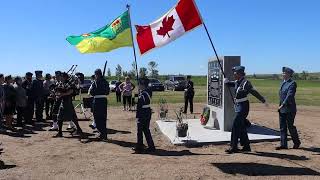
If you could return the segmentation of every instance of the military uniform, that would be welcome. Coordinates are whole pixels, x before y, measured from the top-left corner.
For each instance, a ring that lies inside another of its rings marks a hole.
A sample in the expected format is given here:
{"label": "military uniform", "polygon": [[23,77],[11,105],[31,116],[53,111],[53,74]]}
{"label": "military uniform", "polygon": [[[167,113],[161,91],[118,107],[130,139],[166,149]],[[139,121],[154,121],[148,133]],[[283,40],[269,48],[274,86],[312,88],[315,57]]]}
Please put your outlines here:
{"label": "military uniform", "polygon": [[194,83],[190,80],[189,79],[186,83],[186,87],[184,95],[185,104],[184,109],[184,113],[187,113],[188,105],[188,101],[190,105],[190,112],[192,115],[193,111],[193,106],[194,90]]}
{"label": "military uniform", "polygon": [[110,90],[109,88],[109,84],[103,77],[99,77],[97,80],[92,83],[89,94],[94,97],[92,108],[94,117],[94,121],[98,130],[100,134],[100,138],[105,140],[106,138],[107,140],[107,130],[106,126],[107,126],[106,122],[107,118],[107,96],[105,95],[108,95]]}
{"label": "military uniform", "polygon": [[[294,148],[298,148],[300,146],[301,142],[300,142],[296,127],[294,125],[294,121],[296,114],[297,110],[296,106],[295,97],[296,92],[297,84],[295,81],[290,78],[291,79],[285,80],[281,83],[281,84],[279,92],[280,102],[279,114],[280,128],[281,146],[277,149],[286,149],[288,148],[287,141],[287,130],[289,130],[291,136],[294,144]],[[291,69],[284,66],[283,71],[284,73],[288,73],[291,75],[295,72]]]}
{"label": "military uniform", "polygon": [[[144,134],[148,145],[148,149],[152,151],[156,150],[155,149],[154,143],[152,138],[151,133],[149,128],[152,114],[152,111],[150,106],[151,100],[151,98],[148,92],[148,89],[144,89],[139,93],[137,105],[137,110],[136,114],[137,122],[137,144],[135,150],[140,153],[143,149],[144,144],[143,143],[143,134]],[[139,84],[143,84],[146,88],[148,84],[148,83],[146,79],[141,79],[143,80],[140,80]]]}
{"label": "military uniform", "polygon": [[33,80],[31,89],[33,98],[35,103],[36,119],[36,121],[41,122],[43,121],[43,117],[44,103],[44,90],[42,76],[42,71],[35,71],[35,73],[37,77],[37,79]]}
{"label": "military uniform", "polygon": [[[247,129],[247,119],[246,119],[249,113],[249,102],[248,97],[247,97],[249,93],[256,97],[258,99],[263,103],[267,102],[266,101],[264,97],[259,94],[254,88],[250,82],[243,76],[241,79],[233,82],[228,82],[227,84],[235,87],[235,111],[236,115],[234,119],[233,125],[232,127],[230,148],[231,152],[235,152],[238,150],[238,146],[239,138],[240,138],[241,145],[243,145],[245,151],[246,150],[250,151],[250,143],[248,138]],[[234,73],[235,72],[239,72],[244,74],[244,69],[246,69],[242,66],[237,66],[233,68]]]}
{"label": "military uniform", "polygon": [[[34,99],[32,89],[32,81],[30,80],[32,78],[33,74],[30,72],[28,72],[27,71],[25,80],[23,81],[22,86],[26,91],[27,99],[27,105],[25,109],[24,115],[25,119],[25,123],[28,124],[33,124],[33,120],[32,122],[34,111]],[[26,79],[28,78],[27,77],[30,77],[30,79]]]}

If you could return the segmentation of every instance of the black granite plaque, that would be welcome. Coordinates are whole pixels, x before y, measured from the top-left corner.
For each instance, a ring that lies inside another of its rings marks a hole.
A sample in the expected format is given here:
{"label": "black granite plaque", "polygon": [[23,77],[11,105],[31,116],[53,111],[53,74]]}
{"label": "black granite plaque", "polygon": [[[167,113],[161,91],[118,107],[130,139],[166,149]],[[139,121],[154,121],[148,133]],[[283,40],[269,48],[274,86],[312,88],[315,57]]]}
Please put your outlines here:
{"label": "black granite plaque", "polygon": [[218,61],[212,61],[208,63],[208,104],[214,106],[218,107],[222,107],[223,82],[223,76],[220,69]]}

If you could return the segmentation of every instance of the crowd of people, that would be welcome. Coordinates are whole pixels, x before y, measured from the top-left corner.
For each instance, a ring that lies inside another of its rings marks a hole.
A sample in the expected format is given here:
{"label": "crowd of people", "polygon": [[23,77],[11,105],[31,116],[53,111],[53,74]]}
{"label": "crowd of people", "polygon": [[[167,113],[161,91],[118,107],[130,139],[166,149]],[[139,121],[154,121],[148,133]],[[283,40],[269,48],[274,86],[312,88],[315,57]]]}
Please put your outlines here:
{"label": "crowd of people", "polygon": [[[36,77],[34,78],[32,72],[27,72],[24,78],[16,77],[13,79],[11,75],[4,76],[3,74],[0,74],[0,116],[1,128],[7,130],[16,131],[18,127],[23,127],[27,125],[34,126],[36,122],[44,122],[47,120],[52,120],[52,126],[48,131],[59,131],[54,137],[63,137],[62,128],[64,121],[69,121],[69,126],[67,129],[74,135],[79,135],[80,138],[86,138],[79,124],[73,103],[73,99],[79,92],[81,79],[78,75],[74,75],[59,71],[55,71],[55,77],[47,73],[43,79],[42,71],[35,71]],[[103,141],[107,142],[107,126],[106,122],[107,116],[107,96],[110,90],[108,81],[104,78],[100,69],[97,69],[92,77],[92,83],[88,93],[93,99],[91,107],[94,118],[94,126],[98,131],[97,139]],[[148,88],[149,80],[146,78],[141,78],[138,82],[139,94],[136,106],[137,128],[137,145],[133,150],[137,152],[142,152],[143,142],[143,133],[145,134],[149,147],[149,151],[154,151],[155,149],[149,128],[151,117],[151,109],[150,105],[152,93]],[[122,84],[119,80],[116,89],[116,96],[122,95],[124,110],[131,110],[132,106],[132,95],[135,85],[131,82],[128,76]],[[118,97],[119,103],[122,99]],[[46,115],[45,119],[42,114]],[[15,121],[13,116],[16,115]],[[35,121],[33,118],[35,113]]]}
{"label": "crowd of people", "polygon": [[[54,82],[50,75],[46,75],[46,82],[42,78],[42,71],[35,71],[36,77],[33,81],[32,72],[27,72],[24,78],[18,76],[14,78],[10,75],[5,76],[2,74],[0,74],[0,122],[2,128],[6,128],[11,130],[15,130],[15,127],[22,127],[26,124],[34,125],[33,119],[34,109],[36,113],[36,121],[40,122],[44,122],[43,115],[43,110],[46,103],[46,120],[51,118],[49,113],[52,102],[51,100],[46,100],[48,99],[49,89]],[[17,116],[15,124],[13,118],[16,113]]]}
{"label": "crowd of people", "polygon": [[[35,118],[36,122],[43,122],[52,118],[53,123],[49,131],[59,131],[54,137],[63,137],[62,130],[63,121],[70,121],[68,129],[72,129],[72,134],[77,134],[81,138],[85,138],[79,125],[77,116],[73,103],[73,97],[79,93],[79,78],[64,72],[56,71],[53,77],[48,73],[43,80],[42,71],[35,71],[36,76],[34,80],[31,72],[26,73],[24,79],[17,77],[13,78],[9,75],[5,76],[0,73],[0,126],[15,132],[15,127],[23,127],[25,124],[34,125],[35,121],[33,119],[35,109]],[[237,66],[233,68],[235,81],[224,79],[224,84],[235,88],[234,106],[235,112],[231,136],[230,148],[225,151],[228,153],[247,152],[251,150],[247,132],[247,128],[250,122],[246,119],[249,113],[249,105],[248,94],[252,94],[263,103],[267,105],[266,100],[253,86],[245,77],[245,67],[241,66]],[[294,144],[293,148],[298,149],[301,143],[294,122],[296,111],[295,95],[297,84],[292,78],[294,71],[287,67],[282,68],[284,81],[281,84],[279,94],[280,102],[278,110],[279,111],[281,144],[276,150],[287,149],[287,130],[289,130]],[[152,112],[150,105],[152,96],[152,91],[148,88],[149,80],[146,78],[140,78],[138,82],[138,89],[139,93],[136,107],[137,129],[137,143],[133,150],[138,153],[146,151],[151,152],[155,152],[155,146],[149,129]],[[92,77],[92,83],[88,93],[92,98],[92,110],[94,118],[94,125],[90,125],[99,131],[97,139],[108,142],[107,133],[107,96],[110,91],[109,84],[104,77],[100,69],[97,69]],[[121,94],[123,102],[123,111],[131,110],[132,106],[132,95],[135,85],[131,82],[128,76],[123,83],[118,81],[115,88],[117,102],[121,102]],[[190,103],[190,112],[193,113],[193,98],[195,93],[191,76],[188,76],[186,81],[184,113],[187,113],[188,103]],[[144,133],[149,148],[144,149],[143,140]],[[243,147],[240,151],[238,147],[239,138]],[[15,124],[13,118],[16,113],[17,116]],[[45,110],[46,118],[42,118]]]}

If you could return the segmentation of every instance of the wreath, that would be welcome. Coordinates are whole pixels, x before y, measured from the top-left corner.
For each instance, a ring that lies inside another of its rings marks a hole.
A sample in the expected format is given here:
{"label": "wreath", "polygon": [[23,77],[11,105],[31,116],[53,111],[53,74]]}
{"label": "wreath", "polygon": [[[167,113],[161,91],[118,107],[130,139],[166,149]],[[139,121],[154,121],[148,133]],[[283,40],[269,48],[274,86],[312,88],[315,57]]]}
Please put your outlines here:
{"label": "wreath", "polygon": [[200,119],[201,125],[206,125],[209,119],[210,113],[210,108],[209,107],[205,107],[203,110],[203,114],[202,112]]}

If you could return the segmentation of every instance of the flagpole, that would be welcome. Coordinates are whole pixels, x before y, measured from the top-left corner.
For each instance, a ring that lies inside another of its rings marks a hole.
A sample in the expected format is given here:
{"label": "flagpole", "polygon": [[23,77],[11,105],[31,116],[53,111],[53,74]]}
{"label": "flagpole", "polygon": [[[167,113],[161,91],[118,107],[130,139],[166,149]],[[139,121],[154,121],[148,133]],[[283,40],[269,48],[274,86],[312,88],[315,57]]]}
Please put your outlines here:
{"label": "flagpole", "polygon": [[138,85],[139,83],[138,68],[137,64],[135,46],[133,36],[132,26],[130,12],[130,6],[128,3],[126,6],[128,11],[129,19],[129,24],[131,32],[132,45],[133,49],[135,63],[136,73],[136,78]]}
{"label": "flagpole", "polygon": [[[206,26],[205,22],[204,22],[202,18],[202,22],[205,29],[207,35],[211,44],[213,50],[217,59],[219,66],[224,78],[226,78],[225,71],[224,73],[223,67],[220,60],[214,45],[210,35]],[[227,86],[227,88],[232,98],[233,103],[235,104],[235,101],[231,90],[229,86]]]}

